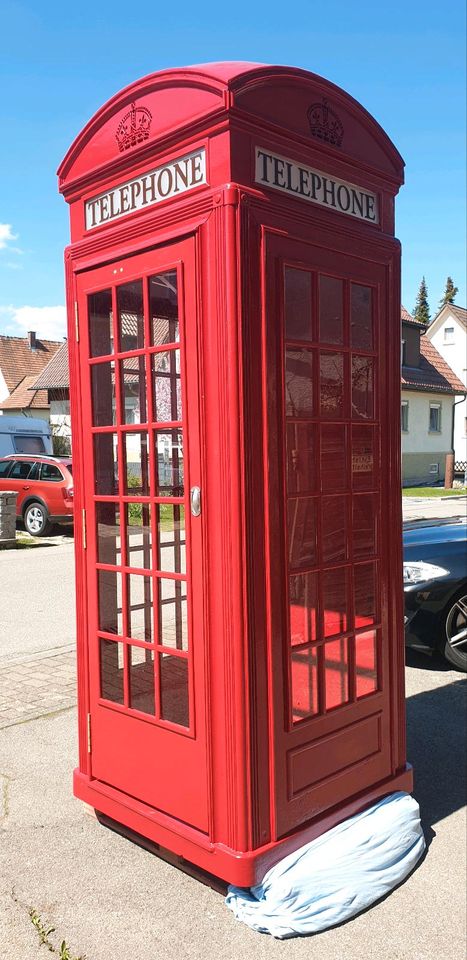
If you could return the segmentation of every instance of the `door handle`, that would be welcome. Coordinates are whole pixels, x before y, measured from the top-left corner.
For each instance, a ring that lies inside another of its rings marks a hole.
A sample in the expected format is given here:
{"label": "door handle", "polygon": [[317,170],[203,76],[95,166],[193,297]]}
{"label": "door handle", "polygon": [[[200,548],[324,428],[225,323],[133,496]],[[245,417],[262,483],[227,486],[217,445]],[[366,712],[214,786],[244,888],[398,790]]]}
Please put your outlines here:
{"label": "door handle", "polygon": [[201,492],[199,486],[192,486],[190,493],[190,500],[191,512],[194,517],[198,517],[201,512]]}
{"label": "door handle", "polygon": [[24,485],[23,488],[23,490],[27,490],[31,488],[30,487],[29,485]]}

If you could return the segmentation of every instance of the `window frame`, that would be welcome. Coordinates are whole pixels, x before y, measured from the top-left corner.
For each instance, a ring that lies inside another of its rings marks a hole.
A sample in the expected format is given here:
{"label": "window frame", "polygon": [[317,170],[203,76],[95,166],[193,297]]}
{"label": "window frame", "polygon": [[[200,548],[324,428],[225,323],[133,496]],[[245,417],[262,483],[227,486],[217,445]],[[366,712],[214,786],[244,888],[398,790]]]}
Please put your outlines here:
{"label": "window frame", "polygon": [[[455,343],[455,329],[454,325],[452,326],[444,326],[443,331],[443,344],[447,344],[447,345]],[[448,332],[450,335],[449,337],[447,336]]]}
{"label": "window frame", "polygon": [[7,479],[9,475],[11,472],[11,468],[15,461],[13,460],[8,460],[6,461],[2,461],[0,464],[0,470],[4,463],[6,468],[6,469],[4,474],[0,474],[0,480]]}
{"label": "window frame", "polygon": [[[428,432],[438,434],[442,432],[441,418],[442,404],[434,402],[429,402],[429,417]],[[437,420],[438,425],[436,427],[432,427],[431,422],[432,410],[436,410],[438,415]]]}
{"label": "window frame", "polygon": [[[409,401],[405,400],[401,400],[401,433],[409,433]],[[404,421],[403,410],[405,413],[405,426]]]}
{"label": "window frame", "polygon": [[[12,460],[13,465],[8,475],[8,479],[15,481],[29,480],[32,472],[36,462],[35,460],[24,460],[18,459],[13,461]],[[29,473],[24,476],[19,476],[14,475],[15,468],[24,464],[29,466]]]}
{"label": "window frame", "polygon": [[[45,462],[41,462],[40,465],[39,480],[42,482],[50,482],[54,483],[63,481],[65,478],[58,464],[54,464]],[[55,478],[43,476],[43,469],[49,467],[55,468],[58,472],[59,476]]]}

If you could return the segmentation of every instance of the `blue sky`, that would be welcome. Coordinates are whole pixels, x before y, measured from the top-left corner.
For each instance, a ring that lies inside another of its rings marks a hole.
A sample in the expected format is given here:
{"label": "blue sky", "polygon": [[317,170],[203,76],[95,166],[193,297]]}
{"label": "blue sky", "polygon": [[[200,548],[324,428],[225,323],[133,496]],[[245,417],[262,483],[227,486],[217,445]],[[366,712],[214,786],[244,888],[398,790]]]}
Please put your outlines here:
{"label": "blue sky", "polygon": [[462,0],[441,4],[432,0],[394,0],[389,4],[371,0],[277,3],[271,2],[172,3],[142,0],[127,5],[118,0],[83,0],[73,6],[49,0],[0,0],[2,39],[0,59],[2,149],[0,159],[0,332],[21,335],[34,328],[39,335],[60,338],[64,333],[63,249],[69,239],[68,208],[57,192],[56,168],[75,136],[98,107],[123,86],[143,75],[166,67],[217,60],[245,60],[296,65],[320,74],[343,87],[366,107],[384,127],[406,161],[406,183],[397,202],[397,233],[403,244],[403,303],[412,310],[422,274],[426,277],[432,316],[443,292],[446,276],[450,273],[460,290],[455,302],[466,306],[465,245],[465,20]]}

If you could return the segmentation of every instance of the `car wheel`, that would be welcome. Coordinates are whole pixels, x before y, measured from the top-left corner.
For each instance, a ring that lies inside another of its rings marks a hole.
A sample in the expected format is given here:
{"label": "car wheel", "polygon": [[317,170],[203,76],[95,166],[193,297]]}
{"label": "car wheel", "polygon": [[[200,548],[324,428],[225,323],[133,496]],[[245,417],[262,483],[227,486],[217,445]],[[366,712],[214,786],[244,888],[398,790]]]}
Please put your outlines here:
{"label": "car wheel", "polygon": [[50,528],[50,522],[48,518],[48,513],[44,505],[38,502],[32,502],[27,508],[24,515],[24,522],[26,530],[30,535],[39,537],[46,535]]}
{"label": "car wheel", "polygon": [[467,589],[464,585],[463,590],[450,602],[443,615],[443,639],[441,643],[441,649],[449,663],[457,669],[467,673]]}

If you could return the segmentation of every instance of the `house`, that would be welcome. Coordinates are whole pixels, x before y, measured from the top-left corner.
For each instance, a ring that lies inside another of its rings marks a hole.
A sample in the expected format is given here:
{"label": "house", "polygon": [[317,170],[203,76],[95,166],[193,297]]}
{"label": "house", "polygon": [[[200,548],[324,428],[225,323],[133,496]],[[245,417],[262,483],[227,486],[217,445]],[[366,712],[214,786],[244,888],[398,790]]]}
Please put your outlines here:
{"label": "house", "polygon": [[46,395],[48,405],[50,409],[50,422],[55,436],[63,437],[67,446],[71,449],[71,431],[69,387],[68,342],[64,341],[37,378],[32,378],[34,382],[30,385],[29,390]]}
{"label": "house", "polygon": [[[432,321],[426,332],[426,336],[448,364],[462,383],[465,391],[467,387],[467,310],[454,304],[445,304]],[[454,418],[454,441],[455,461],[465,465],[467,461],[467,403],[465,397],[457,397]]]}
{"label": "house", "polygon": [[37,417],[49,421],[49,404],[46,390],[35,391],[31,389],[38,376],[61,346],[62,342],[38,339],[34,331],[30,331],[26,338],[4,335],[0,335],[0,414]]}
{"label": "house", "polygon": [[426,334],[427,326],[415,320],[403,306],[401,312],[402,329],[401,412],[402,447],[402,481],[404,486],[433,484],[443,482],[445,477],[446,456],[452,452],[453,411],[456,395],[466,393],[466,389],[460,379],[442,357]]}
{"label": "house", "polygon": [[[461,381],[427,338],[425,325],[418,322],[402,306],[401,310],[402,332],[402,387],[401,410],[402,440],[402,477],[404,486],[444,482],[446,457],[452,450],[452,419],[456,394],[467,392]],[[50,405],[50,420],[55,430],[71,441],[69,401],[68,343],[64,342],[31,387],[37,391],[47,391],[47,400]],[[126,359],[120,374],[123,379],[123,387],[126,423],[139,423],[145,415],[141,407],[140,386],[145,381],[139,377],[138,357]],[[175,388],[171,382],[174,374],[161,366],[154,381],[158,409],[164,409],[162,419],[176,419],[164,411],[177,399],[179,388],[179,374],[175,372]],[[99,390],[110,397],[114,395],[115,385],[109,364],[98,365],[101,378],[98,384]],[[160,354],[161,364],[165,359],[165,354]],[[136,342],[127,349],[137,348]]]}

